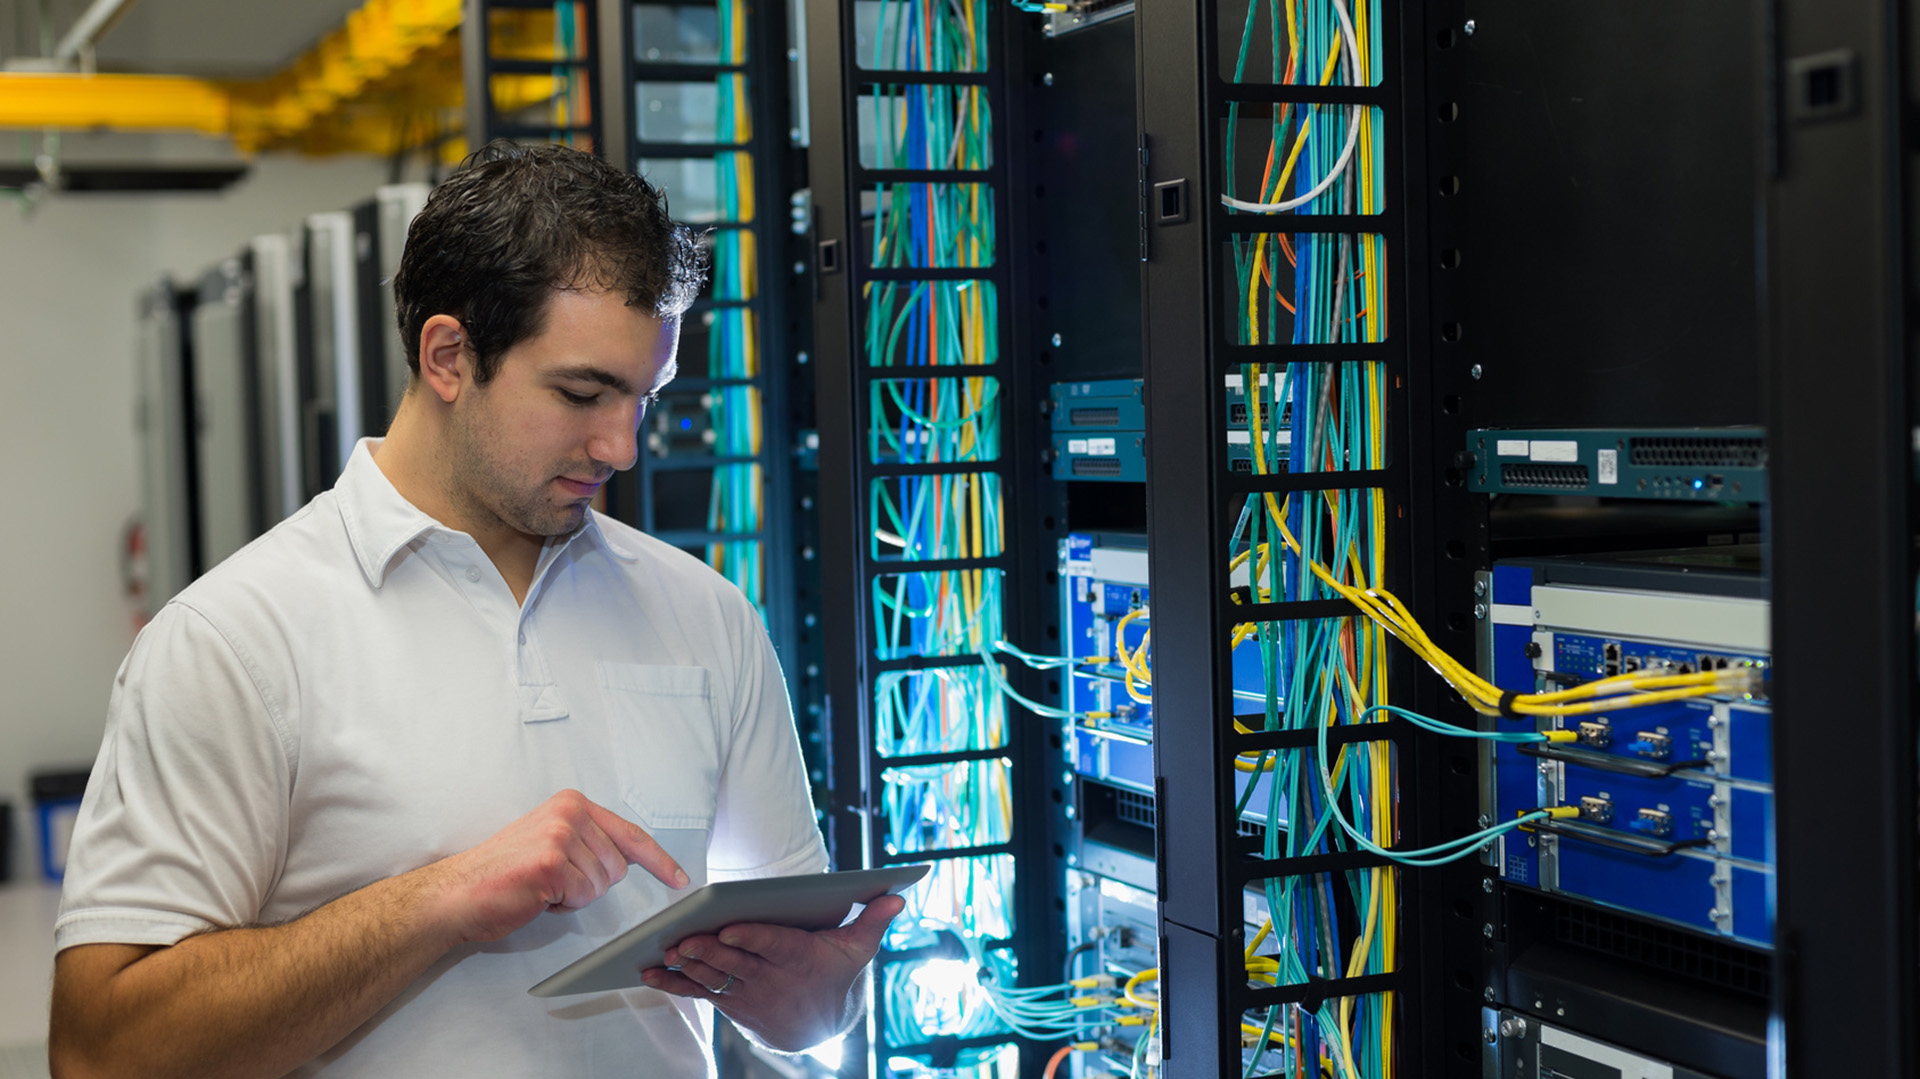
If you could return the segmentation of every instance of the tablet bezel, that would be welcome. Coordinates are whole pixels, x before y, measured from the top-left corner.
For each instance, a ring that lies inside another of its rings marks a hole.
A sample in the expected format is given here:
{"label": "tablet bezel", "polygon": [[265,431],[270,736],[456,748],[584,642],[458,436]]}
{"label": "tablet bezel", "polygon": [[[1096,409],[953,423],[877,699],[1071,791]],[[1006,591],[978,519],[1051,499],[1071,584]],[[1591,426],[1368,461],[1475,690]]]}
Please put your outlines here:
{"label": "tablet bezel", "polygon": [[729,925],[757,923],[823,930],[842,923],[853,906],[904,890],[925,877],[931,866],[917,864],[876,869],[719,882],[705,885],[606,942],[527,990],[534,997],[550,997],[642,987],[641,970],[663,965],[666,951],[688,937],[716,932]]}

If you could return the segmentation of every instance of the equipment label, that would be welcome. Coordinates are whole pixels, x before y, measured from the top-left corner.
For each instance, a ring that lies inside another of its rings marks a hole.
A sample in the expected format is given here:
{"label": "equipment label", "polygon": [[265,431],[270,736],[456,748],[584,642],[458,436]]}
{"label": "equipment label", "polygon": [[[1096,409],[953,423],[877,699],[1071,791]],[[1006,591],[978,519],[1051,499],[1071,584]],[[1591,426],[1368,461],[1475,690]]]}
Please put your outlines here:
{"label": "equipment label", "polygon": [[1088,453],[1088,440],[1084,439],[1070,439],[1067,444],[1069,454],[1080,455],[1084,455]]}
{"label": "equipment label", "polygon": [[1526,457],[1529,451],[1529,442],[1524,439],[1499,439],[1496,444],[1496,455],[1503,457]]}
{"label": "equipment label", "polygon": [[1618,484],[1618,469],[1617,460],[1619,451],[1615,449],[1602,449],[1597,451],[1597,475],[1598,483],[1605,485]]}
{"label": "equipment label", "polygon": [[1578,442],[1569,440],[1533,440],[1530,446],[1530,460],[1534,462],[1578,462]]}
{"label": "equipment label", "polygon": [[1086,441],[1086,451],[1089,455],[1098,456],[1111,456],[1117,453],[1117,444],[1116,439],[1109,437],[1105,438],[1093,438]]}

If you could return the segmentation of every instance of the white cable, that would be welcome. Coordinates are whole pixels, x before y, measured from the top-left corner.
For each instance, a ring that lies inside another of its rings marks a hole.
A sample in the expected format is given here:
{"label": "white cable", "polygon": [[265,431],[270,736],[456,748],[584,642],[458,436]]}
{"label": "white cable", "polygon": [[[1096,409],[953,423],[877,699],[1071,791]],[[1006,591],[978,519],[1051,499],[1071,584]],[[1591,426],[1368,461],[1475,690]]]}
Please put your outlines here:
{"label": "white cable", "polygon": [[[1356,148],[1363,106],[1353,105],[1347,140],[1335,165],[1311,191],[1292,199],[1275,203],[1257,203],[1240,200],[1223,194],[1219,197],[1222,204],[1244,212],[1271,214],[1290,211],[1313,200],[1329,189],[1345,170]],[[1331,0],[1341,25],[1342,33],[1347,45],[1349,86],[1357,82],[1359,67],[1357,57],[1356,35],[1348,12],[1341,0]]]}

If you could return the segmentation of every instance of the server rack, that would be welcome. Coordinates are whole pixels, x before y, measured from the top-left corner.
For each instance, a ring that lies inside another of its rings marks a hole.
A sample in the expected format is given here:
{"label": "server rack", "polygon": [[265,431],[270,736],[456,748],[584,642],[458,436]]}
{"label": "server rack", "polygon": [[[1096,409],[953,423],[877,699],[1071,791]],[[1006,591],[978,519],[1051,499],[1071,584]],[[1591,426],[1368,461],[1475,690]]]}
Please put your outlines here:
{"label": "server rack", "polygon": [[466,0],[461,23],[463,80],[465,87],[465,130],[469,147],[477,149],[496,139],[562,142],[592,151],[603,145],[605,127],[597,85],[602,72],[600,4],[586,0]]}
{"label": "server rack", "polygon": [[[1775,1030],[1770,1074],[1912,1074],[1920,1065],[1913,1015],[1916,1002],[1914,616],[1907,603],[1914,589],[1915,357],[1910,304],[1915,237],[1910,141],[1916,73],[1916,22],[1910,4],[1795,2],[1767,10],[1760,53],[1770,90],[1761,107],[1768,280],[1764,382],[1774,466],[1771,526],[1780,726],[1775,747],[1779,805]],[[1847,738],[1832,738],[1825,717],[1859,717]]]}
{"label": "server rack", "polygon": [[681,322],[680,373],[643,420],[640,464],[610,486],[609,511],[664,540],[700,556],[737,583],[761,610],[785,670],[816,772],[824,739],[814,730],[820,710],[816,607],[804,583],[813,548],[800,540],[800,520],[811,512],[800,489],[801,432],[809,426],[804,337],[796,337],[795,311],[806,306],[800,276],[791,271],[797,244],[784,216],[802,161],[787,139],[787,15],[784,5],[725,0],[717,4],[606,4],[599,23],[618,46],[604,50],[601,63],[608,89],[599,96],[630,119],[603,143],[607,158],[664,189],[675,217],[704,230],[716,262],[709,286]]}
{"label": "server rack", "polygon": [[195,417],[195,403],[189,325],[194,298],[165,279],[139,297],[140,335],[135,359],[138,393],[135,422],[141,465],[142,522],[147,566],[143,607],[151,616],[199,573]]}
{"label": "server rack", "polygon": [[[832,808],[826,829],[839,866],[933,861],[934,877],[882,947],[863,1058],[879,1074],[1032,1075],[1044,1059],[1039,1045],[996,1023],[909,1029],[917,1001],[968,992],[964,983],[934,986],[930,972],[963,956],[961,937],[1003,982],[1046,983],[1062,957],[1058,934],[1061,852],[1047,822],[1059,814],[1059,738],[1001,705],[996,678],[1034,691],[1032,679],[1002,673],[992,647],[1005,636],[1033,639],[1049,620],[1054,552],[1032,541],[1044,512],[1041,400],[1026,365],[1032,355],[1025,259],[1030,241],[1021,195],[1032,181],[1014,133],[1025,131],[1024,72],[1011,9],[993,4],[895,5],[893,17],[937,26],[919,54],[891,44],[876,6],[844,1],[809,5],[807,26],[814,236],[812,257],[823,585],[832,740]],[[915,784],[950,781],[970,789],[1002,791],[1011,811],[1001,827],[918,836],[910,819]],[[959,498],[959,542],[931,543],[892,516],[916,489]],[[899,700],[916,693],[968,702],[953,711],[971,718],[923,742],[902,737]],[[906,611],[951,593],[965,597],[967,618],[908,631]],[[955,228],[920,246],[910,233],[958,205]],[[914,137],[917,116],[948,125],[939,152]],[[950,340],[928,332],[942,318],[960,327]],[[904,345],[887,330],[917,317]],[[975,900],[964,907],[952,895],[961,879]],[[959,931],[932,931],[920,914]]]}
{"label": "server rack", "polygon": [[[1231,762],[1244,751],[1309,756],[1312,728],[1236,733],[1229,639],[1236,625],[1342,619],[1355,613],[1339,598],[1236,604],[1231,574],[1232,540],[1249,496],[1318,496],[1323,490],[1372,489],[1389,505],[1388,581],[1424,618],[1431,605],[1413,555],[1423,544],[1421,458],[1414,452],[1430,402],[1420,294],[1407,283],[1426,255],[1414,202],[1423,93],[1417,45],[1423,30],[1419,6],[1384,4],[1377,83],[1325,86],[1230,81],[1222,64],[1224,12],[1218,4],[1146,4],[1139,9],[1142,257],[1147,419],[1148,535],[1156,597],[1154,670],[1159,797],[1164,1053],[1169,1070],[1182,1075],[1241,1075],[1241,1015],[1250,1009],[1290,1003],[1317,1012],[1326,1000],[1388,994],[1402,1018],[1402,1035],[1389,1051],[1405,1066],[1436,1060],[1437,971],[1417,960],[1435,943],[1430,898],[1417,879],[1394,880],[1402,915],[1400,949],[1373,973],[1311,972],[1303,979],[1255,989],[1244,973],[1243,887],[1263,879],[1371,872],[1393,863],[1353,847],[1273,858],[1238,834]],[[1320,344],[1243,344],[1230,329],[1232,285],[1223,256],[1234,237],[1264,234],[1382,236],[1393,325],[1383,340]],[[1379,110],[1384,200],[1375,215],[1297,212],[1289,217],[1229,213],[1221,204],[1241,149],[1225,141],[1231,103],[1255,110],[1328,104]],[[1239,374],[1254,395],[1261,364],[1277,372],[1292,364],[1378,366],[1388,380],[1389,454],[1384,463],[1319,471],[1311,460],[1272,476],[1233,471],[1228,463],[1226,377]],[[1332,729],[1327,743],[1336,746],[1392,745],[1400,772],[1399,805],[1424,809],[1402,817],[1398,850],[1452,837],[1430,807],[1441,793],[1432,738],[1391,717]],[[1435,693],[1395,663],[1394,695],[1421,705]]]}

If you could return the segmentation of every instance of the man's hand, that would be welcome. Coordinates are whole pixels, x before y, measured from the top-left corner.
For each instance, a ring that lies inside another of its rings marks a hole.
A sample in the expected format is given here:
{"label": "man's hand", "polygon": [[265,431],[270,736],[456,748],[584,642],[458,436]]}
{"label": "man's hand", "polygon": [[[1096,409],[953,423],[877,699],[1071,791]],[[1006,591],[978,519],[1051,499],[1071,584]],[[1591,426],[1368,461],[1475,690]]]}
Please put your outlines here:
{"label": "man's hand", "polygon": [[431,865],[424,872],[433,873],[446,904],[442,915],[465,942],[501,939],[545,911],[580,909],[604,895],[610,886],[625,877],[629,864],[639,865],[672,888],[685,888],[690,881],[686,873],[645,830],[572,790],[560,792],[480,845]]}
{"label": "man's hand", "polygon": [[680,969],[650,968],[642,974],[647,985],[675,995],[707,1000],[770,1047],[783,1052],[800,1052],[847,1030],[857,1016],[860,1003],[851,992],[875,954],[888,925],[906,905],[899,896],[885,895],[868,904],[854,921],[834,929],[815,932],[764,924],[726,926],[719,934],[689,937],[667,953],[667,963]]}

